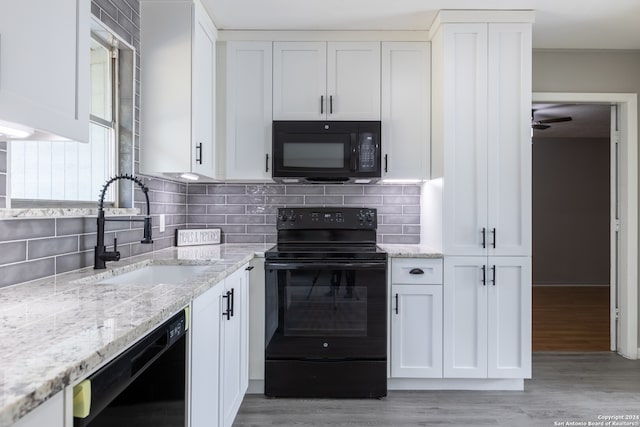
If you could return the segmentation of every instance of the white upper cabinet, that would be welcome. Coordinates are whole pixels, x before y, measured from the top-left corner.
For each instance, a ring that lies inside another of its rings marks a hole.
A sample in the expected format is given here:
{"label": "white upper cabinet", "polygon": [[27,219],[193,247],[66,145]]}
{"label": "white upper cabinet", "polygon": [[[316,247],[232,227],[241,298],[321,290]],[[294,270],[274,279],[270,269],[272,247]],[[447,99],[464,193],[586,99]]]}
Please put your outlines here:
{"label": "white upper cabinet", "polygon": [[83,0],[27,0],[13,1],[3,0],[0,4],[0,120],[17,124],[73,140],[89,142],[89,108],[90,94],[89,79],[90,2]]}
{"label": "white upper cabinet", "polygon": [[430,154],[430,44],[426,42],[382,42],[382,115],[381,119],[383,152],[383,179],[429,179]]}
{"label": "white upper cabinet", "polygon": [[441,25],[432,42],[434,56],[433,85],[433,97],[432,178],[443,178],[443,252],[448,255],[529,255],[531,251],[531,147],[530,132],[531,84],[531,23],[452,23]]}
{"label": "white upper cabinet", "polygon": [[185,1],[154,1],[142,0],[141,6],[141,78],[143,82],[141,89],[141,145],[140,164],[141,172],[147,174],[165,174],[177,178],[183,173],[193,173],[205,178],[216,178],[215,125],[215,27],[199,2]]}
{"label": "white upper cabinet", "polygon": [[219,118],[226,114],[221,123],[220,130],[223,134],[220,139],[225,141],[226,161],[225,179],[239,181],[263,181],[271,179],[272,119],[272,42],[257,42],[231,41],[223,45],[221,51],[226,50],[226,66],[220,83],[224,90],[219,90]]}
{"label": "white upper cabinet", "polygon": [[273,120],[380,120],[380,42],[275,42],[273,56]]}

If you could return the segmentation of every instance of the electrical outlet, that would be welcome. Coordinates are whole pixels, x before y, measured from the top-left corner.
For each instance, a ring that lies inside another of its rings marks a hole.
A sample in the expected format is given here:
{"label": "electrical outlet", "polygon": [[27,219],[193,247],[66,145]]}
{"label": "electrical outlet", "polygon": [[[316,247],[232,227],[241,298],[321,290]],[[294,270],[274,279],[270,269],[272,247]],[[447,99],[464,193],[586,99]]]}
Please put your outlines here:
{"label": "electrical outlet", "polygon": [[164,232],[166,227],[165,226],[165,214],[159,214],[159,232]]}

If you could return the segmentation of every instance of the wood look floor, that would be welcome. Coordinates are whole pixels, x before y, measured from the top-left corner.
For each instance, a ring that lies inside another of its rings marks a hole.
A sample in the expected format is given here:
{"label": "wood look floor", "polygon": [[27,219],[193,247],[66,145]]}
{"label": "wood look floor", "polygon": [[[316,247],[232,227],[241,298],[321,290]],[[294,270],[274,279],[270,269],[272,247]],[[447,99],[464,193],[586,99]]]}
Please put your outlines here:
{"label": "wood look floor", "polygon": [[534,286],[532,295],[533,299],[532,312],[532,351],[608,351],[610,347],[610,290],[608,286]]}
{"label": "wood look floor", "polygon": [[602,415],[640,415],[640,361],[631,361],[609,352],[597,353],[537,353],[533,355],[533,379],[525,381],[525,391],[390,391],[386,399],[269,399],[261,395],[246,395],[233,427],[258,427],[383,426],[394,427],[423,426],[503,426],[542,427],[560,425],[555,422],[594,422]]}

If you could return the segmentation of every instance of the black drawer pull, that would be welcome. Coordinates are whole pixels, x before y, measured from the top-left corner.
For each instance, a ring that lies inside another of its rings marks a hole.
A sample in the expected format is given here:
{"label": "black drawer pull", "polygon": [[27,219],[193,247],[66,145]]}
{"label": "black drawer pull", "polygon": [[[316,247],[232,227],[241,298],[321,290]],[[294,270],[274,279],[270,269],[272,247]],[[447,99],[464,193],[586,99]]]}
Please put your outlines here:
{"label": "black drawer pull", "polygon": [[422,269],[418,268],[414,268],[409,271],[409,274],[415,275],[419,275],[424,274],[424,271]]}
{"label": "black drawer pull", "polygon": [[249,266],[245,268],[245,270],[250,271],[254,269],[254,266]]}

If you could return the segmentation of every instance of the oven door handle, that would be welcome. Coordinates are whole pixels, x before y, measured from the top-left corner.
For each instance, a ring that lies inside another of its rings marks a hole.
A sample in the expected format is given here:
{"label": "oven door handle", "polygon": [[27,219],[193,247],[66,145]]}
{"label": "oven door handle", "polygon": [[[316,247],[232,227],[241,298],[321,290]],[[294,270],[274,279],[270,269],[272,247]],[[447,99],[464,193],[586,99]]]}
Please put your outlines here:
{"label": "oven door handle", "polygon": [[378,268],[383,269],[386,265],[386,261],[376,262],[368,262],[335,262],[331,263],[325,262],[265,262],[265,268],[273,270],[319,270],[323,269],[327,270],[342,269],[361,269]]}

